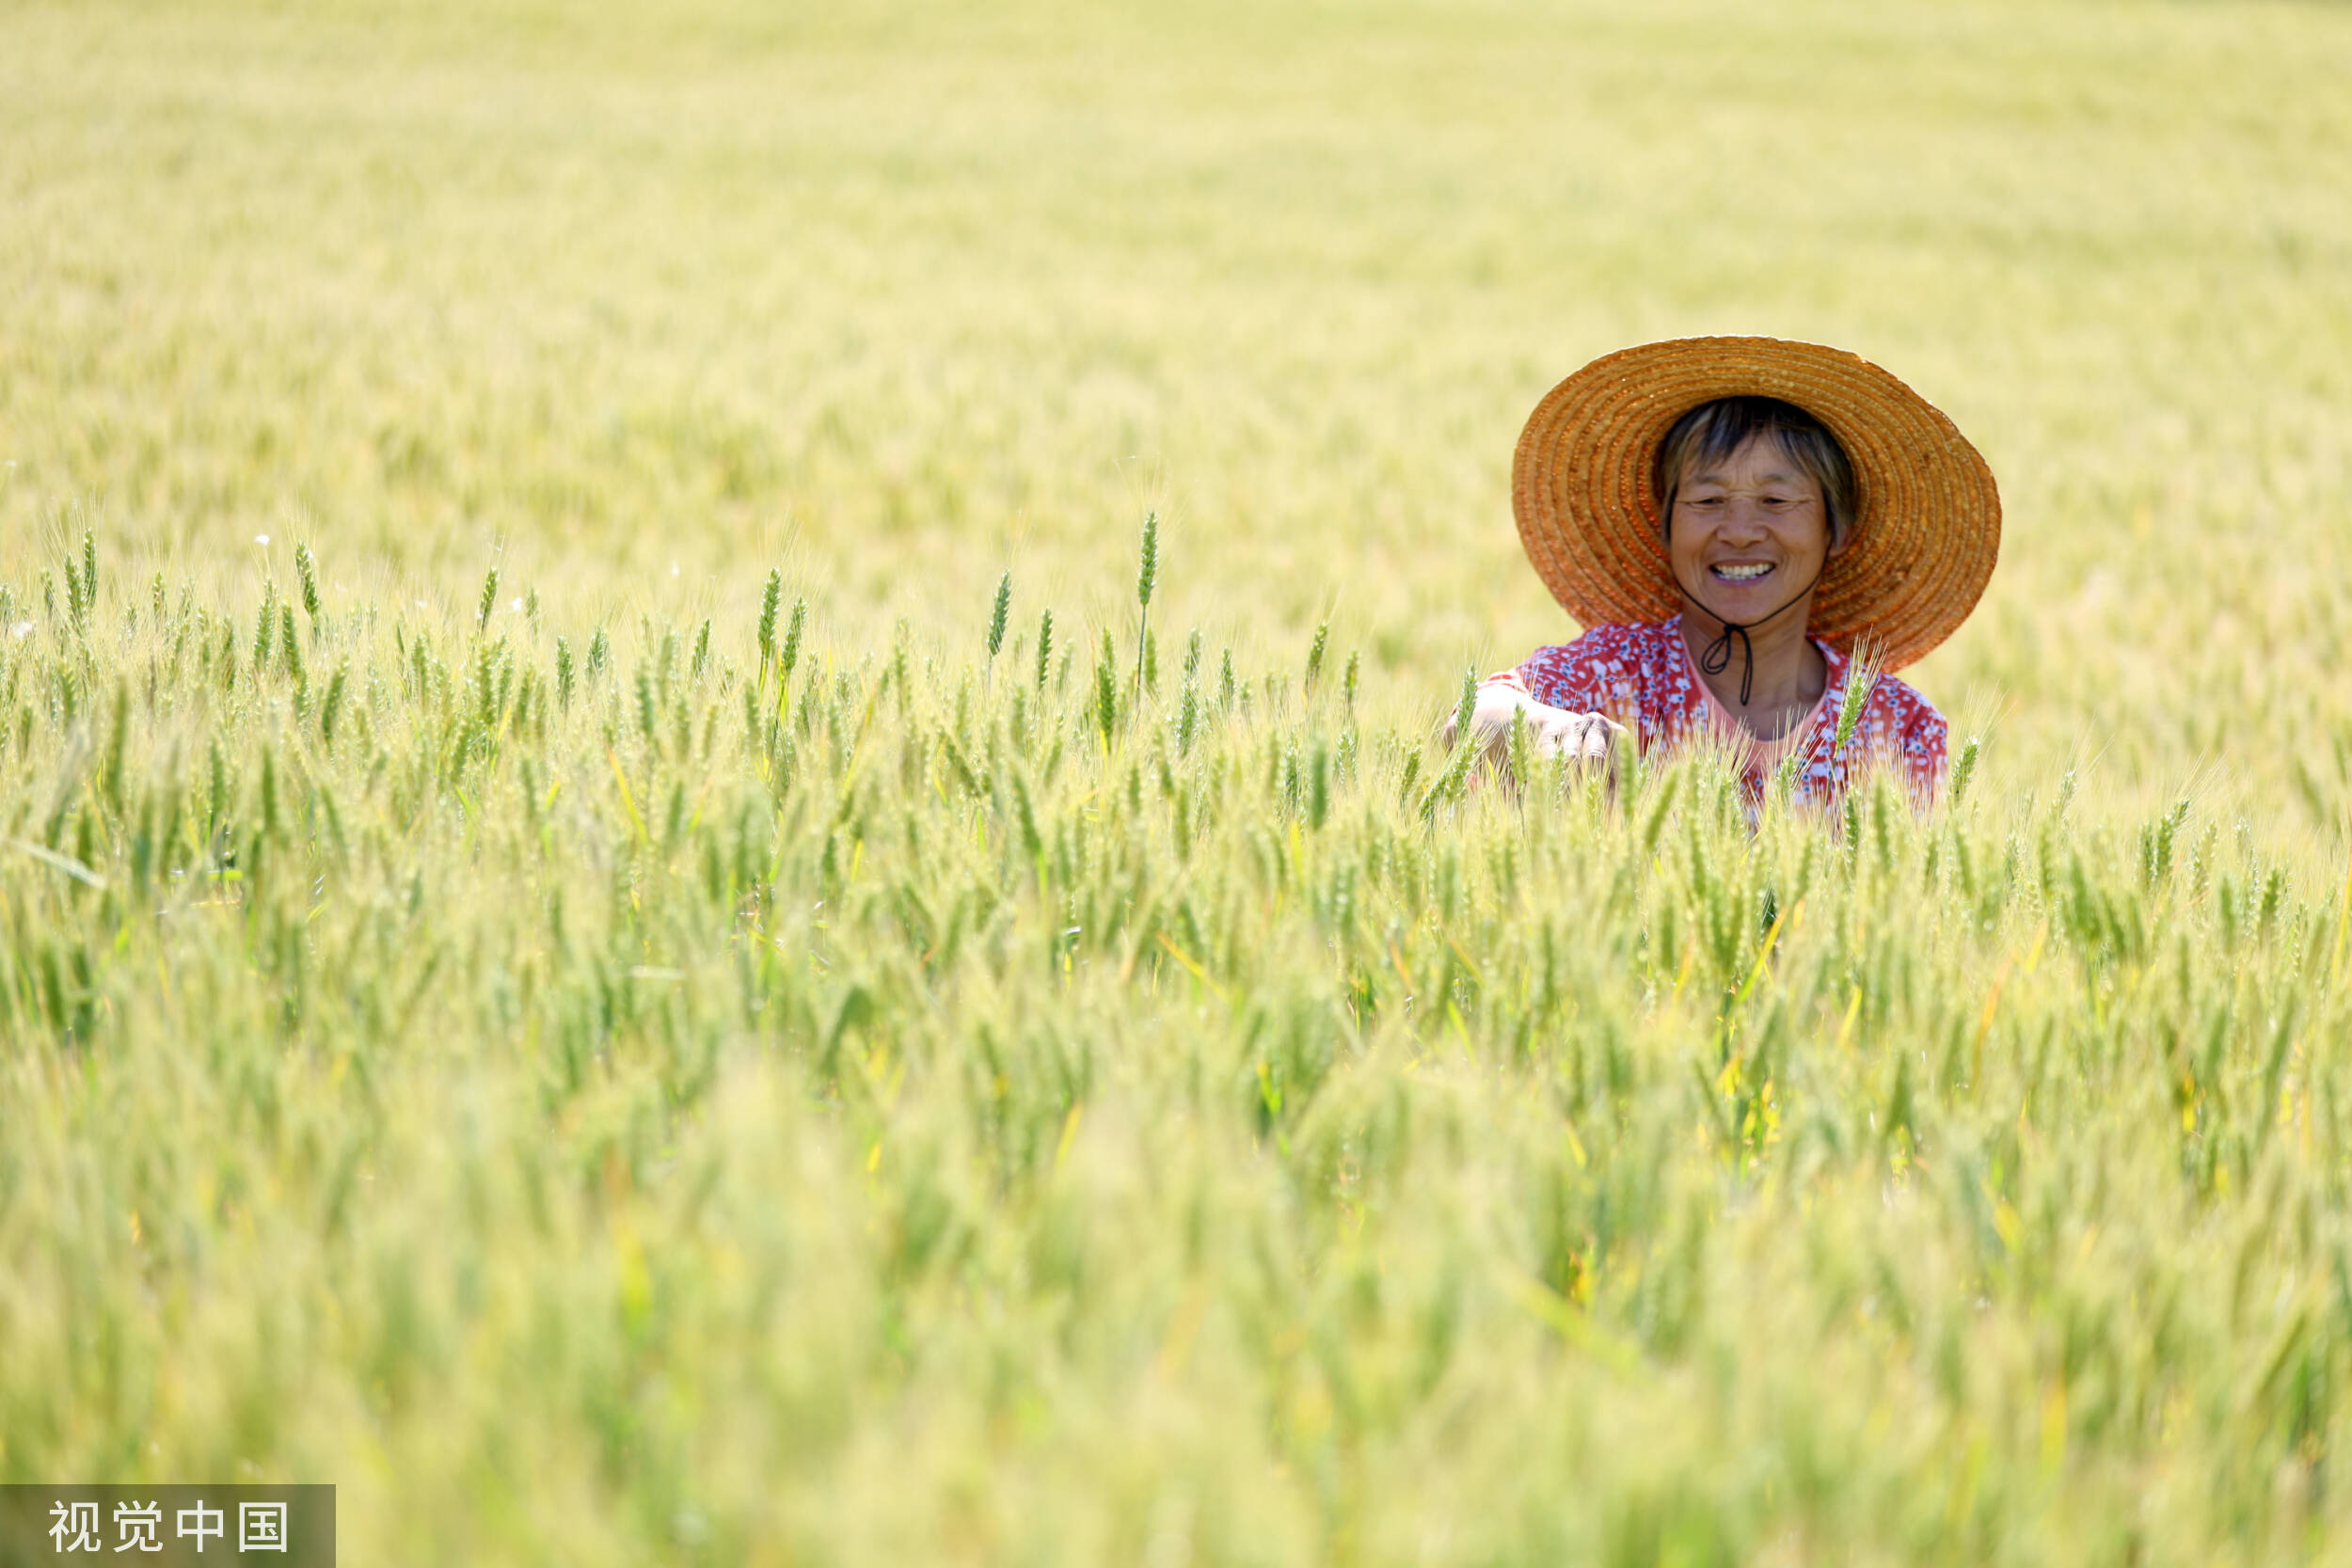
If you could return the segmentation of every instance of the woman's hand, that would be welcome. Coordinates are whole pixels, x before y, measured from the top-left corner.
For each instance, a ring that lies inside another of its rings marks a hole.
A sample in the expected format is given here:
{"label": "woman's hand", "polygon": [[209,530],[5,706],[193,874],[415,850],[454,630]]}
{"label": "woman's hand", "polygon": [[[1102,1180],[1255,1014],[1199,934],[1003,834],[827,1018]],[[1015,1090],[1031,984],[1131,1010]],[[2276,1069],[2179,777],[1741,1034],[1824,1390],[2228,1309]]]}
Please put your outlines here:
{"label": "woman's hand", "polygon": [[[1508,770],[1510,736],[1515,714],[1524,717],[1532,753],[1540,757],[1560,756],[1583,765],[1607,767],[1629,741],[1629,731],[1601,713],[1575,713],[1540,704],[1528,694],[1508,685],[1494,683],[1479,688],[1470,720],[1473,743],[1479,747],[1483,759]],[[1456,720],[1450,716],[1444,727],[1444,740],[1450,749],[1458,740]]]}

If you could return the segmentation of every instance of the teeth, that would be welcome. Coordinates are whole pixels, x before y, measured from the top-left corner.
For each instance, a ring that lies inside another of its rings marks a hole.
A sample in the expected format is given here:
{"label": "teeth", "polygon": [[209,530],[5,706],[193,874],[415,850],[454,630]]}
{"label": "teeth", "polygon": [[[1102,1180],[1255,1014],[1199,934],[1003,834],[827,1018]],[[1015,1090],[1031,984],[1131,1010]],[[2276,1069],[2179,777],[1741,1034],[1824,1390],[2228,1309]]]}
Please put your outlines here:
{"label": "teeth", "polygon": [[1741,564],[1738,565],[1719,565],[1712,569],[1715,575],[1724,579],[1735,581],[1754,580],[1769,573],[1772,568],[1768,564]]}

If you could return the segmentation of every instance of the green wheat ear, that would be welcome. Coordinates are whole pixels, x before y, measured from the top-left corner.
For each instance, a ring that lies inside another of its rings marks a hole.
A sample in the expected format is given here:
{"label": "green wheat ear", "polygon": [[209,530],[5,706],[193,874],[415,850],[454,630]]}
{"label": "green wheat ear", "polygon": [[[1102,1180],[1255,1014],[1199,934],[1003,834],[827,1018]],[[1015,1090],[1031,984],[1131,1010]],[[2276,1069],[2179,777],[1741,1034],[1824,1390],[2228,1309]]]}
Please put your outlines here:
{"label": "green wheat ear", "polygon": [[1158,522],[1156,511],[1148,512],[1143,525],[1136,593],[1139,606],[1137,660],[1135,683],[1138,699],[1145,688],[1147,657],[1149,652],[1149,608],[1155,584],[1158,562]]}
{"label": "green wheat ear", "polygon": [[1179,756],[1189,754],[1199,729],[1200,711],[1200,692],[1196,681],[1187,678],[1183,689],[1176,731]]}
{"label": "green wheat ear", "polygon": [[798,661],[807,618],[807,606],[804,598],[796,598],[791,610],[777,660],[782,679],[788,680],[793,673]]}
{"label": "green wheat ear", "polygon": [[1834,748],[1841,755],[1850,743],[1882,671],[1876,648],[1867,641],[1857,642],[1850,660],[1835,734]]}
{"label": "green wheat ear", "polygon": [[1108,627],[1103,631],[1096,686],[1096,721],[1106,748],[1117,727],[1118,705],[1114,642]]}
{"label": "green wheat ear", "polygon": [[320,597],[317,583],[314,557],[307,543],[297,543],[294,553],[300,586],[303,607],[307,617],[315,623],[320,610]]}
{"label": "green wheat ear", "polygon": [[1001,577],[995,593],[986,641],[988,657],[993,661],[1001,650],[1008,625],[1012,588],[1011,574],[1008,569]]}
{"label": "green wheat ear", "polygon": [[756,630],[756,645],[763,675],[773,657],[775,624],[780,604],[782,581],[780,568],[771,568],[765,584]]}
{"label": "green wheat ear", "polygon": [[1965,799],[1979,759],[1982,739],[1980,736],[1972,735],[1967,738],[1953,768],[1948,800],[1956,809]]}
{"label": "green wheat ear", "polygon": [[274,581],[265,578],[262,603],[257,617],[251,661],[257,672],[266,663],[276,632],[276,598]]}

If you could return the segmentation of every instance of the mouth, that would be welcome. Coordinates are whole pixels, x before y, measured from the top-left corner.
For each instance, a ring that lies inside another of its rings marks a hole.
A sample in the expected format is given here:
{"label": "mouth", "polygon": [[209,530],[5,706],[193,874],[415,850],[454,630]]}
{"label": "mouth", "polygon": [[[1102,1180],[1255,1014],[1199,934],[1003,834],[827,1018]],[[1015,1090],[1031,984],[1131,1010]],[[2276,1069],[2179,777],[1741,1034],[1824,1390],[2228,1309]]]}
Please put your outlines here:
{"label": "mouth", "polygon": [[1708,569],[1716,580],[1729,584],[1743,585],[1763,580],[1775,571],[1775,567],[1770,562],[1735,562],[1715,563]]}

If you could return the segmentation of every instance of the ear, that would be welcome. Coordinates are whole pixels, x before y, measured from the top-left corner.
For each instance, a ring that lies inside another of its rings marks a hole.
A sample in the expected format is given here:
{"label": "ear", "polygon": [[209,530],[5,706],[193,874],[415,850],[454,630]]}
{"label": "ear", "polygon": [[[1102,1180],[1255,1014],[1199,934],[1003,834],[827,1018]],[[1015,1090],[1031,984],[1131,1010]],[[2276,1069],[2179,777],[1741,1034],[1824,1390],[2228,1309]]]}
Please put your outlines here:
{"label": "ear", "polygon": [[1850,522],[1843,530],[1834,527],[1829,528],[1830,539],[1824,559],[1835,559],[1846,550],[1852,543],[1854,531]]}

